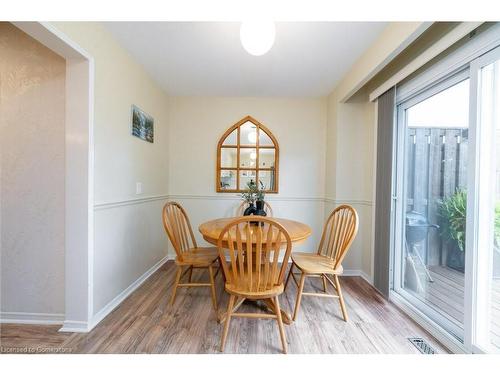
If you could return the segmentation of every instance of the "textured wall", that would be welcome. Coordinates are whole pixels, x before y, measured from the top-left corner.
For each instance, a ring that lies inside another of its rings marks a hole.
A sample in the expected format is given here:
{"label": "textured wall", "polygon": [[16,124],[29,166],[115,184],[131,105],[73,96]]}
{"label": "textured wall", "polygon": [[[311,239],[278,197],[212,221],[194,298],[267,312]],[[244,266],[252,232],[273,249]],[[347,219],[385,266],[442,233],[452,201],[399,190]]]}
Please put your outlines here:
{"label": "textured wall", "polygon": [[1,166],[1,311],[44,314],[64,314],[64,242],[65,104],[65,60],[48,49],[9,23],[0,23],[0,90]]}

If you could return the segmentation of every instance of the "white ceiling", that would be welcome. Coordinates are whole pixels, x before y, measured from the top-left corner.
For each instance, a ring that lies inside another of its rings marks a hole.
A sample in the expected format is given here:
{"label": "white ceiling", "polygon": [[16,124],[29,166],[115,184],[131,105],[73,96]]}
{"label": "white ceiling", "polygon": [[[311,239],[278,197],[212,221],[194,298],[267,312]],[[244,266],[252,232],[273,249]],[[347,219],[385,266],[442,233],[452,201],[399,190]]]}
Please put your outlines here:
{"label": "white ceiling", "polygon": [[386,24],[381,22],[304,22],[276,24],[276,38],[273,48],[264,56],[251,56],[242,48],[239,38],[239,23],[219,22],[107,22],[103,24],[149,73],[168,94],[184,96],[314,96],[323,96],[329,94],[341,78],[369,45],[375,40]]}

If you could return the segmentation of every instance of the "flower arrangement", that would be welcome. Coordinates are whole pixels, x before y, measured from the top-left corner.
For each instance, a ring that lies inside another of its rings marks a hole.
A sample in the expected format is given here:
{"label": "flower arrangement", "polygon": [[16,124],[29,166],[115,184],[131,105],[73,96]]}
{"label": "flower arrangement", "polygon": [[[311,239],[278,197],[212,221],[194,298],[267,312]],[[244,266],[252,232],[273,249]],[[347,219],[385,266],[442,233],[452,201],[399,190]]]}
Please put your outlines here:
{"label": "flower arrangement", "polygon": [[260,185],[260,189],[258,185],[252,180],[250,180],[247,184],[247,188],[245,192],[241,193],[241,197],[244,201],[250,205],[251,205],[258,201],[264,201],[265,195],[265,185],[261,182],[263,181],[259,181]]}

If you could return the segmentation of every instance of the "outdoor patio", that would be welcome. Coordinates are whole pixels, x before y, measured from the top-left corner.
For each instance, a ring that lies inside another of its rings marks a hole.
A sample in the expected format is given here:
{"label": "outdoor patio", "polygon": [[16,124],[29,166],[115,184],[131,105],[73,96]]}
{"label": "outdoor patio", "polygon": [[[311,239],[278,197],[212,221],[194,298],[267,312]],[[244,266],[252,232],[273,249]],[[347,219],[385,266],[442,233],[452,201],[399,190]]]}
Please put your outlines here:
{"label": "outdoor patio", "polygon": [[[461,326],[463,326],[464,292],[464,274],[444,266],[430,266],[429,269],[430,274],[434,281],[425,280],[424,291],[418,294],[426,300],[429,305],[438,309],[448,315],[450,319]],[[492,342],[496,347],[500,348],[500,278],[493,281],[492,302],[492,317],[491,336]]]}

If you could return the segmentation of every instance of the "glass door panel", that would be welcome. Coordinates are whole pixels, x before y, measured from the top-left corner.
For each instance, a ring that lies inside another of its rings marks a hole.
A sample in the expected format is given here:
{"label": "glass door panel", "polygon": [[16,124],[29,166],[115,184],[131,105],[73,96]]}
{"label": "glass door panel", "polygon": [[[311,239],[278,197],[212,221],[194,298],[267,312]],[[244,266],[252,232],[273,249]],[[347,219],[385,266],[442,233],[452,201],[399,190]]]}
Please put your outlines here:
{"label": "glass door panel", "polygon": [[484,57],[486,62],[484,66],[477,68],[478,80],[478,105],[477,112],[479,135],[479,145],[478,150],[480,161],[478,177],[479,182],[478,195],[477,248],[476,260],[478,277],[475,304],[477,305],[476,324],[476,344],[485,351],[492,352],[500,352],[500,49]]}
{"label": "glass door panel", "polygon": [[469,79],[463,73],[398,106],[398,125],[400,154],[403,159],[404,170],[399,208],[400,229],[397,261],[398,283],[394,288],[414,306],[459,340],[463,340],[464,310],[465,234],[467,188],[467,162],[469,109]]}

